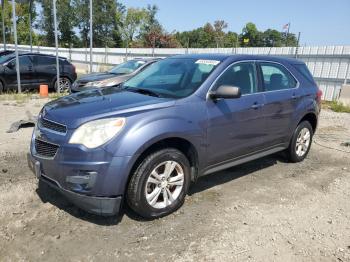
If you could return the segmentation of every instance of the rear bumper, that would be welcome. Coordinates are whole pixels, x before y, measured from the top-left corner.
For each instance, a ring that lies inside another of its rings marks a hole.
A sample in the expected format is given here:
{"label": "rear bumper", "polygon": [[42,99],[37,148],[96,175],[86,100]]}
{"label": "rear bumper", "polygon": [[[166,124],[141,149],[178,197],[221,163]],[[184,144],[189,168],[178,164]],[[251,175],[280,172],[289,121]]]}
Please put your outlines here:
{"label": "rear bumper", "polygon": [[37,161],[28,153],[28,164],[29,168],[33,171],[33,173],[37,175],[38,179],[48,185],[52,188],[56,190],[64,196],[71,202],[75,205],[89,213],[104,216],[114,216],[118,214],[121,206],[122,200],[122,196],[114,197],[103,197],[91,196],[85,195],[70,191],[66,189],[62,188],[58,182],[48,177],[44,174],[40,172],[39,176],[37,170],[35,170],[35,164]]}

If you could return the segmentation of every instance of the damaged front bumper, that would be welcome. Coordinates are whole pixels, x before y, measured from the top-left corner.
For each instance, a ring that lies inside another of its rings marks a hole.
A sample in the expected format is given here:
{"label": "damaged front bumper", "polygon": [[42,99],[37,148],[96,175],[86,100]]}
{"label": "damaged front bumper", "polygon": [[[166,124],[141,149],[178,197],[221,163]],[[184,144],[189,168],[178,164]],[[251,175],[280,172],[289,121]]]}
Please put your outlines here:
{"label": "damaged front bumper", "polygon": [[[59,192],[75,205],[89,213],[104,216],[114,216],[118,214],[121,207],[122,200],[122,196],[114,197],[102,197],[85,195],[70,191],[61,187],[59,183],[51,178],[45,175],[42,171],[40,162],[35,159],[28,153],[28,165],[38,179],[56,190]],[[80,179],[82,180],[87,178],[82,177],[78,177],[75,179]]]}

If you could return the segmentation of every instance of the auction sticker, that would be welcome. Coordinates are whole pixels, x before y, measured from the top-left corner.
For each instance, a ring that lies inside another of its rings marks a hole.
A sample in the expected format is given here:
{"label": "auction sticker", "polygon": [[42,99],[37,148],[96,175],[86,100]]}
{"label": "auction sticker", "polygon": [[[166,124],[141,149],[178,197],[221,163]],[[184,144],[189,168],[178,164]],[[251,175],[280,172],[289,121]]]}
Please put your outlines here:
{"label": "auction sticker", "polygon": [[219,64],[220,62],[221,61],[213,60],[198,60],[194,63],[198,64],[213,65],[215,66]]}

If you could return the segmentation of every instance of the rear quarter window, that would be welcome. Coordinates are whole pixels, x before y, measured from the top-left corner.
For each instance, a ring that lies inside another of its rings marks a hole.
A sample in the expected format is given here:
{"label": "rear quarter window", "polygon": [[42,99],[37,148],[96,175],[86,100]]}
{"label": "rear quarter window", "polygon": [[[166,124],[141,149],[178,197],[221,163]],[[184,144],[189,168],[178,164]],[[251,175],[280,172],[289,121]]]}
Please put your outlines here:
{"label": "rear quarter window", "polygon": [[315,84],[314,78],[313,77],[307,66],[304,64],[295,64],[293,65],[300,74],[310,82],[313,84]]}

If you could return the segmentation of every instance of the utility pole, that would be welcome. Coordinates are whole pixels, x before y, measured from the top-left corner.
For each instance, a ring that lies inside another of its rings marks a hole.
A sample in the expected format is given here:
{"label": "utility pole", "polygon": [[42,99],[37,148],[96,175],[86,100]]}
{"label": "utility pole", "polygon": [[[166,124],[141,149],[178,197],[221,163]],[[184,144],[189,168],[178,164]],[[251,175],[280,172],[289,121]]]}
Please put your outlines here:
{"label": "utility pole", "polygon": [[57,78],[56,76],[57,93],[60,93],[60,70],[59,65],[58,48],[58,39],[57,22],[57,18],[56,1],[58,0],[53,0],[53,6],[54,20],[54,24],[55,40],[56,58],[56,68]]}
{"label": "utility pole", "polygon": [[1,0],[2,12],[2,28],[3,40],[4,50],[6,50],[6,42],[5,21],[4,14],[5,0]]}
{"label": "utility pole", "polygon": [[16,21],[16,13],[15,6],[16,8],[15,0],[12,0],[12,15],[13,25],[14,35],[15,47],[16,65],[17,77],[18,93],[21,93],[21,89],[20,72],[19,62],[18,51],[17,32]]}
{"label": "utility pole", "polygon": [[93,10],[92,0],[90,0],[90,73],[92,73],[93,69],[93,55],[92,51],[93,45],[93,14],[92,10]]}

